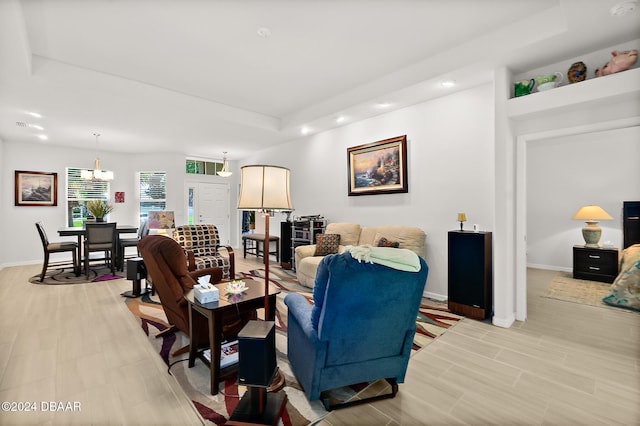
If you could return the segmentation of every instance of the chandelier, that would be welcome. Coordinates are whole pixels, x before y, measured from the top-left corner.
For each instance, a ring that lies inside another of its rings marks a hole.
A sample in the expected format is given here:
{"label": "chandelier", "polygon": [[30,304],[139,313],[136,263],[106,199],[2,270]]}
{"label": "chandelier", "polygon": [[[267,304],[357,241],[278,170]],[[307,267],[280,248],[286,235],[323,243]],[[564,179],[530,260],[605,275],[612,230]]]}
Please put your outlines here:
{"label": "chandelier", "polygon": [[113,171],[106,170],[102,170],[100,166],[100,159],[97,154],[98,150],[98,137],[101,135],[98,133],[92,133],[95,137],[96,141],[96,157],[94,161],[93,169],[87,170],[81,170],[81,178],[86,180],[93,181],[110,181],[114,179],[114,175]]}
{"label": "chandelier", "polygon": [[232,173],[228,168],[228,164],[226,155],[227,153],[225,150],[223,153],[223,166],[221,170],[217,172],[217,176],[218,175],[222,177],[229,177],[233,174]]}

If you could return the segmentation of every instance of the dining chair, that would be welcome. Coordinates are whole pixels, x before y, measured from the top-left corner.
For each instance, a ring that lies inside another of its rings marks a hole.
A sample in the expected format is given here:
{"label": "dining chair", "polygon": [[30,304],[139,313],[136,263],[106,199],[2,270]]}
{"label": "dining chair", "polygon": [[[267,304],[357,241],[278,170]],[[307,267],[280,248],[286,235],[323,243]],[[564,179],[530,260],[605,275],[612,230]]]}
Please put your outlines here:
{"label": "dining chair", "polygon": [[[84,263],[85,273],[88,280],[90,272],[90,262],[100,260],[104,260],[106,265],[110,265],[111,273],[115,275],[115,263],[117,255],[117,241],[116,222],[109,223],[85,223],[86,230],[84,244]],[[97,257],[91,258],[91,252],[102,252],[104,257]]]}
{"label": "dining chair", "polygon": [[[117,267],[120,272],[124,270],[126,255],[125,257],[126,248],[130,247],[134,247],[137,249],[137,244],[141,238],[149,233],[148,223],[147,219],[141,222],[136,238],[118,238],[118,248],[117,263]],[[137,254],[138,258],[140,255],[139,250],[137,250]]]}
{"label": "dining chair", "polygon": [[[41,272],[39,281],[43,282],[44,277],[49,266],[53,266],[55,265],[50,263],[50,253],[71,252],[72,254],[72,259],[74,272],[78,277],[79,273],[79,265],[77,257],[78,243],[70,241],[50,242],[49,241],[42,223],[40,222],[36,222],[36,226],[41,240],[44,252],[44,258],[43,267]],[[64,264],[68,264],[68,262],[56,262],[55,266],[61,266]]]}

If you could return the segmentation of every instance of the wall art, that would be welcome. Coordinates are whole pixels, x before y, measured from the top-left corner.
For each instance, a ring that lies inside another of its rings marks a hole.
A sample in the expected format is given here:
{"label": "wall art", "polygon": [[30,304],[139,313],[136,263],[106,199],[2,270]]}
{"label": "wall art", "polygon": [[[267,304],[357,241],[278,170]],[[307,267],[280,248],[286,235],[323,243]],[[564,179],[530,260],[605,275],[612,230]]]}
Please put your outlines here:
{"label": "wall art", "polygon": [[15,170],[15,206],[57,206],[57,173],[52,173],[32,171]]}
{"label": "wall art", "polygon": [[404,135],[363,145],[347,148],[348,160],[348,196],[396,193],[408,193],[406,135]]}

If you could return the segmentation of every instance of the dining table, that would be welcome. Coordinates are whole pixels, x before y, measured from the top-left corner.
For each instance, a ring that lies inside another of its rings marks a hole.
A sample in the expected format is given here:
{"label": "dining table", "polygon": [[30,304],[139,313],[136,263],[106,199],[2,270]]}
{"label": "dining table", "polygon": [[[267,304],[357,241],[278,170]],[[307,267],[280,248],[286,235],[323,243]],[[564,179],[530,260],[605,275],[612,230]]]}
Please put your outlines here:
{"label": "dining table", "polygon": [[[78,244],[77,254],[80,261],[83,259],[82,255],[83,247],[83,240],[86,234],[86,230],[84,226],[79,227],[63,227],[58,229],[59,236],[77,236]],[[138,226],[128,225],[124,225],[116,224],[116,231],[119,239],[121,234],[137,234],[138,230]]]}

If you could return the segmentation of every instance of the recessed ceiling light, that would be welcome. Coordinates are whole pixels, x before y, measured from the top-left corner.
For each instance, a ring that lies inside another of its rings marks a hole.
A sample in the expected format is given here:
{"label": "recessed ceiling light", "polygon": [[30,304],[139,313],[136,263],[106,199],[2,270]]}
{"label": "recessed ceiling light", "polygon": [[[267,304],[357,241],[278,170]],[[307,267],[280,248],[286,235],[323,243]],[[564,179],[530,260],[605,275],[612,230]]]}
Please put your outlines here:
{"label": "recessed ceiling light", "polygon": [[265,27],[261,27],[257,29],[257,35],[263,38],[267,38],[271,36],[271,31],[269,28]]}
{"label": "recessed ceiling light", "polygon": [[346,119],[347,118],[343,116],[339,116],[335,118],[335,122],[337,123],[341,123],[345,121]]}
{"label": "recessed ceiling light", "polygon": [[31,128],[39,130],[44,130],[43,126],[42,126],[35,124],[28,124],[28,127]]}
{"label": "recessed ceiling light", "polygon": [[34,117],[38,118],[42,118],[42,115],[38,113],[34,112],[30,112],[30,111],[26,113]]}
{"label": "recessed ceiling light", "polygon": [[41,135],[38,135],[38,139],[39,138],[42,140],[47,140],[48,138],[48,136],[43,134],[39,134]]}
{"label": "recessed ceiling light", "polygon": [[380,102],[376,105],[380,108],[387,108],[391,106],[391,103],[387,102]]}
{"label": "recessed ceiling light", "polygon": [[305,135],[309,133],[310,133],[311,129],[305,126],[305,127],[302,128],[301,131],[302,134]]}
{"label": "recessed ceiling light", "polygon": [[445,88],[450,88],[455,86],[455,82],[452,80],[441,81],[441,86]]}

